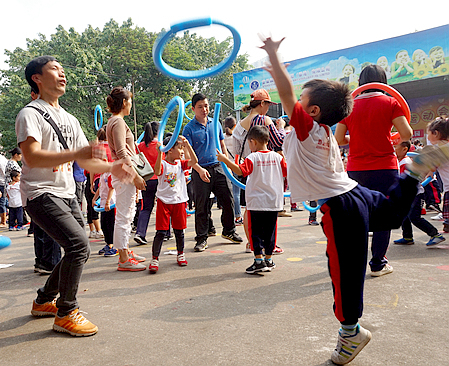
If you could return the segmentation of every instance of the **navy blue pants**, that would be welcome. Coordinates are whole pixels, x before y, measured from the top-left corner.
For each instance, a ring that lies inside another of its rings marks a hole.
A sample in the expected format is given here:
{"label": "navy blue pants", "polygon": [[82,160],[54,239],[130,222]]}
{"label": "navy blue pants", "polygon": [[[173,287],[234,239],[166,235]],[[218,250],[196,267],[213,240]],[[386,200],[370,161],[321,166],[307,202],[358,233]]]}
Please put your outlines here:
{"label": "navy blue pants", "polygon": [[403,238],[413,238],[412,224],[425,233],[430,236],[434,236],[438,234],[437,228],[435,227],[424,218],[421,215],[421,201],[424,197],[423,193],[416,196],[413,202],[408,216],[403,220],[402,226]]}
{"label": "navy blue pants", "polygon": [[322,227],[328,241],[327,247],[328,267],[332,282],[334,295],[334,311],[337,318],[342,324],[355,324],[362,315],[363,309],[363,292],[367,260],[368,238],[368,231],[384,231],[399,227],[409,211],[417,192],[417,185],[418,181],[407,176],[397,180],[388,193],[388,197],[377,191],[373,191],[359,185],[352,190],[344,194],[330,198],[321,208],[323,214],[322,221]]}
{"label": "navy blue pants", "polygon": [[278,211],[256,211],[248,210],[248,228],[251,242],[255,256],[262,254],[262,250],[264,250],[266,255],[271,256],[275,247],[277,234],[277,223]]}

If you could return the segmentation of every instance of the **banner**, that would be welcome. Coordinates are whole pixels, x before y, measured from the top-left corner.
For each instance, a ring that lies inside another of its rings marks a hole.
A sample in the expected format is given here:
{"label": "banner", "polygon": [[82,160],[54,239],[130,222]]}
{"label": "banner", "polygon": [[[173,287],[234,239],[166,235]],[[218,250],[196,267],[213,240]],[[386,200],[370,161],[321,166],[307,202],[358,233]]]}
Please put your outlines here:
{"label": "banner", "polygon": [[[297,60],[291,61],[287,69],[292,79],[296,94],[299,99],[303,84],[312,79],[321,79],[338,80],[347,84],[354,90],[358,85],[358,78],[361,71],[366,65],[377,64],[385,69],[389,85],[445,75],[449,75],[449,25],[448,25],[385,40],[371,43]],[[260,68],[234,74],[234,106],[236,110],[249,103],[251,93],[255,90],[262,88],[267,90],[275,103],[280,101],[274,82],[269,73]]]}

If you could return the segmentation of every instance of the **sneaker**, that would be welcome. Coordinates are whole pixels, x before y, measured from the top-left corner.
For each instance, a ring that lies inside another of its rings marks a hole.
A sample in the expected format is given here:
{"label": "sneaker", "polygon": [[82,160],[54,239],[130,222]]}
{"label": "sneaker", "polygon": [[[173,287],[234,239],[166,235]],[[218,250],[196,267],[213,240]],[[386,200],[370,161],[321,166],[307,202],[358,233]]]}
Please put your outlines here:
{"label": "sneaker", "polygon": [[347,336],[341,328],[339,331],[338,340],[336,348],[331,355],[331,361],[338,365],[343,365],[348,363],[353,360],[356,356],[366,345],[370,341],[372,336],[369,330],[365,329],[359,325],[357,325],[357,330],[355,336]]}
{"label": "sneaker", "polygon": [[381,270],[377,271],[372,271],[371,274],[372,277],[379,277],[384,275],[389,274],[393,272],[393,267],[389,264],[387,263]]}
{"label": "sneaker", "polygon": [[117,249],[113,248],[109,248],[108,246],[108,250],[104,252],[104,257],[110,257],[117,256],[119,254]]}
{"label": "sneaker", "polygon": [[284,252],[284,250],[276,245],[274,249],[272,254],[275,255],[283,254]]}
{"label": "sneaker", "polygon": [[268,268],[268,271],[272,271],[271,270],[276,268],[276,266],[273,260],[269,260],[265,259],[265,263],[267,268]]}
{"label": "sneaker", "polygon": [[431,219],[432,220],[437,220],[441,221],[444,220],[443,215],[442,213],[438,213],[436,216],[432,216]]}
{"label": "sneaker", "polygon": [[138,262],[143,262],[147,259],[145,257],[141,256],[140,256],[136,254],[132,251],[129,251],[128,249],[128,256],[134,260]]}
{"label": "sneaker", "polygon": [[246,273],[251,274],[258,272],[265,272],[270,271],[266,265],[266,264],[265,260],[259,261],[254,260],[253,264],[249,267],[246,269]]}
{"label": "sneaker", "polygon": [[252,253],[251,246],[252,245],[248,242],[247,244],[246,242],[246,253]]}
{"label": "sneaker", "polygon": [[420,180],[420,181],[424,180],[428,173],[435,170],[440,166],[445,163],[449,162],[449,143],[434,145],[427,145],[422,149],[418,151],[418,155],[415,156],[412,163],[407,165],[407,169],[410,175]]}
{"label": "sneaker", "polygon": [[100,239],[104,238],[104,235],[102,231],[97,231],[99,232],[95,232],[95,237],[96,239]]}
{"label": "sneaker", "polygon": [[206,240],[204,239],[199,241],[198,241],[194,248],[194,251],[197,252],[201,252],[208,248],[208,245]]}
{"label": "sneaker", "polygon": [[442,212],[438,205],[436,204],[431,204],[426,207],[426,209],[429,211],[435,211],[439,213],[441,213]]}
{"label": "sneaker", "polygon": [[243,218],[241,217],[235,219],[235,224],[236,226],[240,226],[243,225]]}
{"label": "sneaker", "polygon": [[232,232],[234,233],[226,234],[222,233],[222,237],[229,240],[234,243],[242,243],[243,241],[243,240],[236,232]]}
{"label": "sneaker", "polygon": [[151,261],[148,269],[149,269],[150,274],[156,274],[159,268],[159,260],[154,258]]}
{"label": "sneaker", "polygon": [[137,234],[134,237],[134,241],[139,245],[144,245],[148,244],[148,243],[145,238]]}
{"label": "sneaker", "polygon": [[217,234],[215,229],[211,229],[208,233],[208,235],[209,237],[214,236],[218,235]]}
{"label": "sneaker", "polygon": [[170,236],[166,236],[162,239],[165,241],[169,241],[172,237],[172,235],[168,235]]}
{"label": "sneaker", "polygon": [[309,225],[316,226],[320,224],[315,220],[311,219],[313,220],[309,220],[308,223]]}
{"label": "sneaker", "polygon": [[50,275],[52,272],[54,267],[48,267],[42,264],[40,264],[35,266],[35,272],[37,268],[37,272],[42,275]]}
{"label": "sneaker", "polygon": [[17,226],[16,229],[16,231],[20,231],[24,229],[24,227],[22,226]]}
{"label": "sneaker", "polygon": [[88,238],[96,238],[96,231],[90,231]]}
{"label": "sneaker", "polygon": [[56,299],[52,300],[54,301],[43,303],[45,304],[37,304],[35,300],[33,301],[31,313],[34,316],[55,316],[58,310],[56,306]]}
{"label": "sneaker", "polygon": [[123,262],[118,261],[118,266],[117,270],[120,271],[141,271],[146,269],[146,266],[142,264],[131,258],[129,258],[126,262],[122,263]]}
{"label": "sneaker", "polygon": [[101,250],[99,250],[98,254],[100,255],[104,255],[106,252],[107,251],[110,249],[109,245],[105,245]]}
{"label": "sneaker", "polygon": [[75,309],[70,313],[62,318],[56,315],[54,324],[53,329],[58,332],[64,332],[69,334],[73,336],[90,336],[96,334],[99,328],[93,324],[89,321],[80,313],[79,309]]}
{"label": "sneaker", "polygon": [[431,237],[431,238],[427,244],[426,242],[426,246],[428,247],[431,247],[437,245],[442,242],[446,240],[441,234],[437,234],[437,235]]}
{"label": "sneaker", "polygon": [[396,241],[395,239],[394,244],[401,245],[413,245],[414,243],[414,242],[413,238],[402,238],[397,240]]}
{"label": "sneaker", "polygon": [[299,207],[291,207],[291,212],[296,212],[303,211],[303,209]]}
{"label": "sneaker", "polygon": [[185,257],[184,253],[180,253],[182,254],[178,254],[177,258],[177,262],[179,266],[187,266],[188,263]]}
{"label": "sneaker", "polygon": [[15,227],[9,227],[9,231],[15,231]]}
{"label": "sneaker", "polygon": [[292,215],[291,214],[286,212],[286,210],[281,210],[283,211],[278,212],[278,217],[292,217]]}

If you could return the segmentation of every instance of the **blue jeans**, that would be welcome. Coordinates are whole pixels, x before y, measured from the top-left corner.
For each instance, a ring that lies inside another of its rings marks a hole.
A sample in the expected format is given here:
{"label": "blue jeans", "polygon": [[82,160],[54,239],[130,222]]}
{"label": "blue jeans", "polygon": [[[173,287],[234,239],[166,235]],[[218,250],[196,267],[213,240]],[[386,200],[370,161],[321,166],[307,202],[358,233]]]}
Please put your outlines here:
{"label": "blue jeans", "polygon": [[5,187],[4,185],[0,185],[0,191],[2,195],[0,198],[0,214],[5,213],[6,211],[6,200]]}
{"label": "blue jeans", "polygon": [[65,253],[61,260],[55,267],[43,287],[38,290],[37,302],[42,303],[52,301],[59,294],[56,304],[58,308],[58,316],[62,317],[74,310],[79,308],[76,296],[83,268],[90,254],[90,248],[88,238],[84,228],[83,218],[76,198],[70,199],[66,199],[60,198],[48,193],[45,193],[40,196],[32,200],[27,200],[27,210],[34,221],[39,226],[63,248]]}
{"label": "blue jeans", "polygon": [[[18,227],[24,226],[23,225],[23,207],[21,206],[19,207],[10,207],[9,210],[9,227],[11,228],[17,225]],[[16,223],[17,220],[17,224]]]}
{"label": "blue jeans", "polygon": [[151,214],[154,207],[156,191],[157,191],[158,179],[153,179],[155,180],[150,180],[146,181],[146,190],[142,191],[143,203],[143,207],[139,214],[137,225],[136,234],[144,238],[146,237],[147,229]]}
{"label": "blue jeans", "polygon": [[36,265],[41,265],[49,269],[53,269],[61,259],[61,250],[59,244],[54,241],[40,226],[36,225],[33,220],[34,226],[33,230],[34,232],[34,236],[35,262]]}

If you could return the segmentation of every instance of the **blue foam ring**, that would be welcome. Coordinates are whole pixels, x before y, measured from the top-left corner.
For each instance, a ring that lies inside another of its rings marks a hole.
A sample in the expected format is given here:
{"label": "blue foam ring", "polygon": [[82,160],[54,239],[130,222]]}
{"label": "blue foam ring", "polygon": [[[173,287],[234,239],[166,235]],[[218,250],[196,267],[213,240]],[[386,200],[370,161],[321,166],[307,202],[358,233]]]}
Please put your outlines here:
{"label": "blue foam ring", "polygon": [[145,132],[142,132],[140,136],[139,136],[137,140],[137,145],[138,143],[139,145],[140,141],[141,143],[144,137]]}
{"label": "blue foam ring", "polygon": [[[105,209],[100,207],[100,199],[99,197],[96,201],[96,204],[94,208],[93,206],[94,210],[94,211],[99,212],[105,212]],[[115,203],[110,206],[111,209],[115,208]]]}
{"label": "blue foam ring", "polygon": [[428,177],[423,181],[421,183],[422,187],[424,187],[430,183],[433,179],[434,178],[433,175]]}
{"label": "blue foam ring", "polygon": [[176,123],[175,129],[168,144],[160,147],[160,151],[165,153],[173,147],[176,142],[181,130],[182,123],[185,110],[184,105],[184,101],[178,96],[174,96],[167,105],[165,110],[162,116],[162,120],[161,120],[158,132],[158,141],[162,143],[166,125],[169,117],[172,111],[178,106],[179,106],[177,122]]}
{"label": "blue foam ring", "polygon": [[[97,131],[103,126],[103,118],[102,109],[100,105],[98,105],[95,107],[94,114],[94,121],[95,127]],[[99,112],[100,118],[100,125],[98,125],[97,115]]]}
{"label": "blue foam ring", "polygon": [[186,113],[187,107],[193,102],[189,101],[186,104],[185,102],[184,109],[184,114],[185,118],[189,120],[190,122],[193,118],[188,117]]}
{"label": "blue foam ring", "polygon": [[305,209],[307,209],[309,212],[314,213],[320,209],[321,205],[317,205],[317,207],[312,207],[308,205],[304,200],[302,203]]}
{"label": "blue foam ring", "polygon": [[11,239],[8,237],[1,235],[0,236],[0,249],[3,249],[7,247],[11,244]]}
{"label": "blue foam ring", "polygon": [[195,210],[188,210],[186,207],[186,213],[191,215],[194,214],[195,214]]}
{"label": "blue foam ring", "polygon": [[416,152],[407,152],[407,154],[405,155],[410,156],[416,156],[419,154]]}
{"label": "blue foam ring", "polygon": [[[171,26],[170,30],[160,35],[153,46],[153,60],[157,69],[165,75],[177,79],[185,80],[194,79],[200,79],[216,75],[230,67],[237,55],[241,45],[241,38],[236,29],[217,20],[213,20],[210,18],[201,18],[179,23]],[[173,36],[178,32],[193,28],[212,25],[212,24],[224,26],[230,30],[233,36],[233,48],[229,56],[213,67],[201,70],[182,70],[174,68],[165,63],[162,58],[163,51],[166,45]]]}

